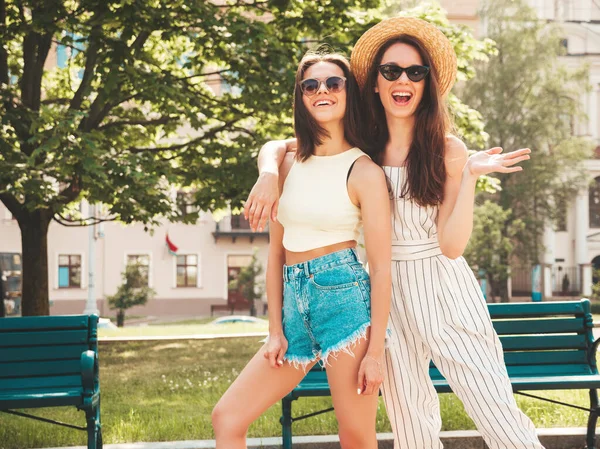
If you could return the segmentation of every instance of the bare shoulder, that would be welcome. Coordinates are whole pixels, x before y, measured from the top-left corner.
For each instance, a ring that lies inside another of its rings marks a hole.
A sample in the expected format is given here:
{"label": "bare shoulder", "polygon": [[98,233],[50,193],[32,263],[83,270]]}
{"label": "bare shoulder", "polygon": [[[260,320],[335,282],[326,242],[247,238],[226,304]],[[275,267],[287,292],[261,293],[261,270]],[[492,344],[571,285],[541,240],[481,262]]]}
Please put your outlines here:
{"label": "bare shoulder", "polygon": [[349,182],[356,188],[362,185],[373,187],[380,185],[386,186],[385,174],[382,168],[366,156],[361,156],[356,161],[350,175]]}
{"label": "bare shoulder", "polygon": [[468,151],[464,141],[453,135],[448,135],[446,138],[445,153],[445,163],[447,171],[450,176],[461,172],[468,159]]}
{"label": "bare shoulder", "polygon": [[465,144],[462,140],[457,137],[453,135],[449,135],[446,137],[445,148],[445,157],[446,161],[449,161],[457,159],[465,158],[468,156],[468,152],[467,148]]}

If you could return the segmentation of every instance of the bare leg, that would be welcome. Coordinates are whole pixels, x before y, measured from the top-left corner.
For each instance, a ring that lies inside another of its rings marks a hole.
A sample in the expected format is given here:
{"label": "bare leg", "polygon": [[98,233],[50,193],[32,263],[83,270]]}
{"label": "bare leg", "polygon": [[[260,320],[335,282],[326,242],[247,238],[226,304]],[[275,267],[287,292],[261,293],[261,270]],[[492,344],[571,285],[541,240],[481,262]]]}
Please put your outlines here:
{"label": "bare leg", "polygon": [[342,352],[335,358],[329,358],[331,366],[327,366],[327,374],[336,415],[339,425],[340,444],[343,449],[377,449],[376,432],[376,418],[378,399],[378,394],[368,395],[357,395],[357,378],[360,364],[368,348],[368,340],[363,340],[353,348],[354,356]]}
{"label": "bare leg", "polygon": [[[278,368],[272,368],[264,357],[264,345],[251,360],[221,398],[215,407],[212,414],[212,422],[215,433],[217,449],[246,449],[246,435],[250,424],[254,421],[271,406],[277,402],[294,388],[306,374],[301,368],[296,368],[286,363]],[[307,366],[307,371],[315,364]]]}

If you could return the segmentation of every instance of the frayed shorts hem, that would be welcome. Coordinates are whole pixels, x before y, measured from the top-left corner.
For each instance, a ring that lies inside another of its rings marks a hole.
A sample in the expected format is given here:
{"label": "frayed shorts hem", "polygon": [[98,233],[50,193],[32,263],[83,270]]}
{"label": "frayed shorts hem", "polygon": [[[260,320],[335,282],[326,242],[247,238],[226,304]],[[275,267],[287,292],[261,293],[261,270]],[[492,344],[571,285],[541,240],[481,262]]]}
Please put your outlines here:
{"label": "frayed shorts hem", "polygon": [[305,373],[309,364],[317,362],[323,367],[330,366],[330,357],[336,359],[341,353],[345,353],[353,357],[355,356],[353,349],[359,342],[367,338],[367,331],[371,324],[372,323],[368,322],[363,324],[355,331],[338,343],[323,351],[314,355],[313,357],[296,355],[285,353],[284,360],[297,369],[301,367]]}

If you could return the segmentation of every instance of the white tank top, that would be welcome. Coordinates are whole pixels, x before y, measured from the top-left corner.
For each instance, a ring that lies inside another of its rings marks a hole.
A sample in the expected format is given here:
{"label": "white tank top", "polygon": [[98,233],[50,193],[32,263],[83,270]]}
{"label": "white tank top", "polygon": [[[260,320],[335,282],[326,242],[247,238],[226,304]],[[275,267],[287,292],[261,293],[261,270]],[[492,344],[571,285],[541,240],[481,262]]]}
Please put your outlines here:
{"label": "white tank top", "polygon": [[288,173],[279,202],[278,220],[284,228],[283,245],[288,251],[302,252],[346,241],[357,240],[362,222],[360,209],[351,202],[347,189],[347,179],[349,170],[354,162],[359,158],[367,155],[358,148],[354,148],[332,156],[311,156],[304,162],[295,162]]}

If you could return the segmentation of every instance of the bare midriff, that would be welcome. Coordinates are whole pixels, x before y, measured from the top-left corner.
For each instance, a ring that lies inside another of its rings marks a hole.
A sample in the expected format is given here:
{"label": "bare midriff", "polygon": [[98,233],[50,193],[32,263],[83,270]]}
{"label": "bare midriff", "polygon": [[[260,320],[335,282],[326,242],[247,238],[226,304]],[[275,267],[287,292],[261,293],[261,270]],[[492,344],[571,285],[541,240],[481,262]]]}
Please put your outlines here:
{"label": "bare midriff", "polygon": [[356,248],[357,241],[351,240],[349,241],[341,242],[335,244],[317,248],[308,251],[300,252],[285,251],[286,265],[293,265],[301,263],[338,251],[349,248]]}

